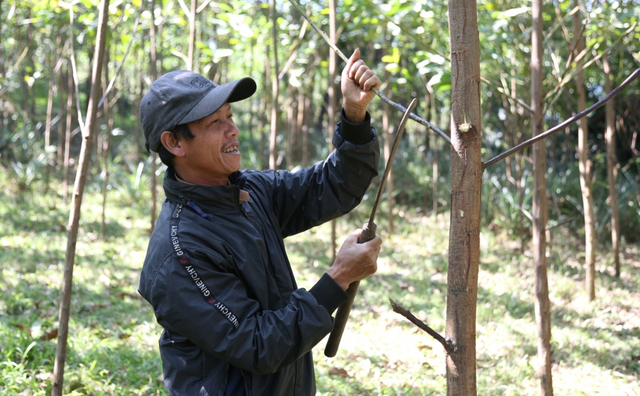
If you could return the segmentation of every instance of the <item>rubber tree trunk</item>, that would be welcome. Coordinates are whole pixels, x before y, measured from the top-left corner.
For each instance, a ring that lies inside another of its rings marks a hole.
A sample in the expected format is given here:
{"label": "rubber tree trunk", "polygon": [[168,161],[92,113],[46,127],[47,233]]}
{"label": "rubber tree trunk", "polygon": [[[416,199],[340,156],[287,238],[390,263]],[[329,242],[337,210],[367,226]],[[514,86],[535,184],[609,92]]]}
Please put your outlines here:
{"label": "rubber tree trunk", "polygon": [[63,168],[63,183],[62,187],[63,191],[63,201],[66,206],[68,202],[68,191],[70,167],[70,149],[72,137],[73,106],[74,90],[74,85],[70,63],[68,63],[67,78],[67,89],[66,114],[66,123],[64,147]]}
{"label": "rubber tree trunk", "polygon": [[56,168],[63,164],[64,154],[64,127],[63,116],[65,108],[65,102],[63,94],[70,94],[65,89],[63,68],[61,67],[58,73],[58,110],[59,118],[57,129],[57,137],[56,162]]}
{"label": "rubber tree trunk", "polygon": [[187,69],[193,72],[194,68],[194,60],[195,46],[196,28],[195,30],[196,20],[197,0],[191,0],[191,5],[189,19],[190,32],[189,37],[188,58]]}
{"label": "rubber tree trunk", "polygon": [[[45,123],[44,144],[45,152],[48,152],[49,147],[51,144],[51,128],[53,109],[55,90],[55,84],[56,78],[55,65],[56,59],[52,53],[49,57],[50,74],[48,84],[48,94],[46,116]],[[49,188],[49,177],[51,169],[51,164],[47,158],[45,173],[45,187],[47,191]]]}
{"label": "rubber tree trunk", "polygon": [[[551,332],[551,324],[549,293],[548,288],[546,250],[547,246],[546,231],[548,213],[547,206],[546,181],[546,141],[544,140],[533,145],[533,185],[534,189],[532,210],[533,222],[533,253],[535,273],[535,303],[535,313],[537,328],[537,350],[538,354],[537,373],[540,380],[540,396],[553,396],[551,364],[551,348],[550,344]],[[543,104],[543,87],[542,58],[543,54],[542,41],[543,37],[542,32],[543,21],[542,16],[542,0],[532,0],[532,17],[533,21],[532,32],[531,79],[532,136],[536,136],[544,132],[544,120],[542,112]]]}
{"label": "rubber tree trunk", "polygon": [[265,51],[265,65],[263,73],[264,92],[266,93],[260,98],[260,109],[259,113],[260,115],[258,122],[258,130],[260,135],[259,140],[258,156],[257,156],[260,169],[264,169],[268,168],[268,156],[265,160],[266,136],[265,132],[266,126],[266,118],[268,103],[270,96],[266,94],[268,90],[271,77],[270,46],[267,44]]}
{"label": "rubber tree trunk", "polygon": [[[108,94],[103,103],[103,113],[106,126],[104,141],[102,143],[102,172],[103,176],[102,197],[101,230],[101,237],[104,241],[106,238],[106,213],[109,178],[109,162],[111,150],[110,141],[113,128],[113,116],[112,118]],[[105,94],[109,84],[109,55],[108,50],[105,50],[103,73],[103,95]]]}
{"label": "rubber tree trunk", "polygon": [[[337,72],[337,54],[333,51],[329,51],[329,70],[328,93],[328,109],[327,107],[328,117],[327,128],[329,132],[329,151],[333,151],[333,146],[332,142],[334,129],[333,126],[336,121],[337,101],[337,87],[335,83]],[[336,13],[336,0],[329,0],[329,23],[330,39],[333,45],[336,45],[337,36]],[[335,261],[336,257],[337,247],[336,237],[337,219],[331,220],[331,262]]]}
{"label": "rubber tree trunk", "polygon": [[101,88],[101,70],[103,62],[106,38],[109,0],[102,0],[99,16],[95,50],[92,66],[91,89],[87,111],[87,116],[75,182],[68,227],[68,236],[63,278],[62,292],[59,313],[59,320],[58,341],[54,366],[52,396],[62,396],[69,326],[70,305],[72,290],[73,270],[83,193],[87,177],[97,110],[97,105],[100,98]]}
{"label": "rubber tree trunk", "polygon": [[295,91],[292,84],[286,84],[284,105],[286,113],[286,125],[285,132],[286,130],[285,143],[285,154],[284,162],[287,170],[291,170],[294,166],[294,152],[296,119],[297,119],[294,106],[294,99]]}
{"label": "rubber tree trunk", "polygon": [[448,0],[449,17],[451,73],[452,77],[451,120],[451,137],[452,143],[450,171],[451,189],[451,199],[446,327],[446,335],[455,346],[447,355],[446,362],[447,394],[451,396],[477,395],[476,372],[476,312],[478,284],[479,246],[482,168],[481,152],[480,72],[479,39],[476,0]]}
{"label": "rubber tree trunk", "polygon": [[278,67],[278,51],[277,28],[277,21],[276,4],[275,0],[270,0],[271,36],[272,34],[273,54],[273,67],[271,71],[272,89],[271,127],[270,131],[269,150],[269,169],[276,169],[278,156],[277,143],[278,115],[278,98],[279,94]]}
{"label": "rubber tree trunk", "polygon": [[[157,215],[157,186],[156,165],[158,158],[158,154],[152,151],[151,156],[150,168],[151,188],[151,204],[150,227],[150,232],[152,232],[154,228]],[[150,47],[150,72],[152,81],[157,80],[158,76],[157,64],[156,35],[155,18],[152,17],[149,31]],[[154,11],[156,6],[155,0],[151,0],[151,16],[155,15]]]}
{"label": "rubber tree trunk", "polygon": [[[589,150],[588,137],[589,133],[587,117],[583,117],[578,122],[579,129],[578,144],[580,183],[582,195],[585,230],[585,267],[586,275],[585,280],[588,300],[592,302],[595,298],[595,225],[594,210],[591,177],[591,173],[592,164],[588,157]],[[578,107],[577,111],[581,112],[586,109],[586,97],[584,77],[584,71],[580,70],[576,76],[576,85],[578,100]],[[584,39],[580,37],[581,25],[580,12],[576,12],[573,17],[573,29],[574,39],[579,41],[575,47],[574,58],[585,49]],[[579,7],[579,0],[573,0],[573,7]]]}
{"label": "rubber tree trunk", "polygon": [[[616,186],[617,178],[617,163],[615,133],[615,118],[614,99],[607,101],[605,106],[606,118],[606,137],[605,135],[607,150],[607,173],[609,193],[609,204],[611,207],[611,228],[612,252],[615,270],[615,276],[620,277],[621,270],[620,255],[620,228],[618,202]],[[608,56],[603,56],[603,62],[605,77],[605,93],[608,94],[612,91],[611,73],[611,69]]]}

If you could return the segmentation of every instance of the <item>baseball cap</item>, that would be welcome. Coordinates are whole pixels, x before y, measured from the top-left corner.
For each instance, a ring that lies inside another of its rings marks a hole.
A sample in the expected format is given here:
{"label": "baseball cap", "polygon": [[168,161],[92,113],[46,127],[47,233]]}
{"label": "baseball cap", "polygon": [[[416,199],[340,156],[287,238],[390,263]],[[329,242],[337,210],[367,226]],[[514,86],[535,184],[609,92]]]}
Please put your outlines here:
{"label": "baseball cap", "polygon": [[179,70],[167,73],[153,82],[149,90],[144,96],[140,105],[140,119],[146,142],[150,150],[157,152],[161,145],[160,137],[164,131],[171,131],[178,125],[195,121],[208,116],[216,111],[226,102],[236,102],[248,98],[256,92],[256,83],[253,79],[248,77],[224,84],[219,85],[199,74],[191,71]]}

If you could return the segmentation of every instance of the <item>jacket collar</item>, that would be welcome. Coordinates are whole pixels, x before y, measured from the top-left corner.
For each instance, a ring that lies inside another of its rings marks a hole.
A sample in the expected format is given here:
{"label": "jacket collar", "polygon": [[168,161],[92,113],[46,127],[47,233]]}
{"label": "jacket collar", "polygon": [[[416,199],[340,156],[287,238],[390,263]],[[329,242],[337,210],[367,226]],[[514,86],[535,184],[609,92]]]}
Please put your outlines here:
{"label": "jacket collar", "polygon": [[[188,205],[189,201],[194,203],[206,213],[213,213],[217,211],[238,209],[241,197],[241,187],[237,183],[243,183],[240,172],[236,172],[229,177],[231,183],[226,186],[203,186],[184,183],[177,180],[174,170],[170,168],[166,172],[163,185],[167,198],[171,201],[178,204]],[[246,194],[242,194],[244,199]]]}

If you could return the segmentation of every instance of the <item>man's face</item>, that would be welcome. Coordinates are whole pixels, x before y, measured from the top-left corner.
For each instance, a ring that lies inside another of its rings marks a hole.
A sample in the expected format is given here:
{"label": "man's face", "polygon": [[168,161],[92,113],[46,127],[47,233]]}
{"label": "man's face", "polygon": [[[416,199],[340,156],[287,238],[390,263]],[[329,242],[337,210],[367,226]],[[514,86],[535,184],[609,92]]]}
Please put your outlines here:
{"label": "man's face", "polygon": [[190,131],[194,135],[194,139],[182,139],[180,143],[186,152],[182,162],[190,180],[193,184],[215,185],[223,185],[227,183],[227,179],[230,174],[240,169],[241,163],[238,136],[239,131],[234,122],[229,104],[225,103],[222,107],[212,114],[204,118],[188,124]]}

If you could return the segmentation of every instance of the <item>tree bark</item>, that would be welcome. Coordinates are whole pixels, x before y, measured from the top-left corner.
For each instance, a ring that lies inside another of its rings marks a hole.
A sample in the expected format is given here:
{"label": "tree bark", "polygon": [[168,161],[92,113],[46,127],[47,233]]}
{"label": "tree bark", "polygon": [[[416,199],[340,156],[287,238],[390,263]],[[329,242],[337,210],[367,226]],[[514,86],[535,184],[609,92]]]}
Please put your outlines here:
{"label": "tree bark", "polygon": [[[151,155],[150,167],[151,189],[151,207],[150,228],[150,232],[152,232],[154,228],[157,215],[157,185],[156,166],[158,155],[156,152],[152,152]],[[157,63],[156,40],[155,22],[154,13],[156,5],[155,4],[155,0],[151,0],[151,10],[150,39],[150,69],[152,82],[153,81],[157,80],[158,76]]]}
{"label": "tree bark", "polygon": [[446,329],[446,334],[455,346],[446,358],[447,395],[453,396],[477,394],[476,373],[476,312],[478,284],[479,246],[482,171],[481,148],[480,75],[479,39],[477,19],[477,5],[475,0],[448,0],[452,83],[451,116],[451,202]]}
{"label": "tree bark", "polygon": [[289,83],[286,87],[285,107],[287,120],[286,125],[285,151],[286,155],[284,160],[286,165],[286,169],[290,170],[293,168],[294,160],[293,156],[295,140],[295,131],[296,117],[294,105],[294,91],[293,86]]}
{"label": "tree bark", "polygon": [[[338,88],[335,83],[337,72],[337,55],[335,51],[329,51],[329,70],[328,93],[328,103],[327,107],[328,117],[327,127],[329,134],[328,145],[329,143],[329,151],[333,150],[332,140],[334,132],[333,124],[336,122],[337,100],[337,92]],[[329,21],[330,39],[332,44],[336,45],[337,38],[336,9],[336,0],[329,0]],[[337,219],[331,220],[331,262],[335,261],[337,252],[337,230]]]}
{"label": "tree bark", "polygon": [[260,116],[258,124],[258,130],[260,135],[259,140],[258,156],[257,157],[261,169],[265,169],[268,168],[268,156],[265,160],[266,136],[265,131],[267,120],[267,116],[268,100],[271,96],[266,95],[271,81],[271,71],[270,50],[270,46],[267,44],[265,52],[265,65],[263,74],[264,94],[260,99],[260,110],[259,112]]}
{"label": "tree bark", "polygon": [[[106,124],[105,138],[104,138],[102,150],[102,171],[103,175],[102,198],[101,231],[101,237],[104,241],[106,238],[106,210],[108,191],[109,175],[110,139],[113,127],[113,119],[111,112],[108,95],[107,95],[103,103],[103,113]],[[103,78],[103,96],[105,94],[109,84],[109,70],[108,66],[109,62],[109,53],[106,49],[104,57]]]}
{"label": "tree bark", "polygon": [[87,111],[86,129],[83,133],[83,139],[75,183],[68,226],[68,236],[59,317],[58,341],[54,366],[52,396],[61,396],[63,392],[64,369],[66,357],[69,318],[72,289],[73,271],[82,200],[85,185],[88,173],[93,133],[101,89],[101,73],[106,39],[109,1],[103,0],[100,8],[96,44],[92,66],[91,91]]}
{"label": "tree bark", "polygon": [[66,122],[63,167],[63,201],[66,205],[68,202],[68,190],[70,167],[70,150],[72,134],[72,126],[74,107],[73,109],[74,87],[74,83],[72,75],[72,72],[69,67],[67,71],[67,91],[66,114]]}
{"label": "tree bark", "polygon": [[193,72],[194,68],[194,64],[195,42],[196,31],[195,27],[196,23],[196,18],[197,0],[191,0],[191,5],[189,21],[190,23],[189,45],[188,50],[188,60],[187,69]]}
{"label": "tree bark", "polygon": [[271,31],[273,48],[273,67],[271,71],[272,89],[271,127],[270,131],[269,150],[269,169],[276,169],[278,156],[277,143],[278,117],[278,100],[279,92],[278,69],[278,51],[277,28],[277,17],[275,0],[270,0]]}
{"label": "tree bark", "polygon": [[[588,139],[589,132],[587,118],[585,117],[578,121],[579,130],[578,145],[579,161],[580,183],[582,194],[585,230],[585,267],[586,275],[585,279],[587,295],[589,301],[595,300],[595,225],[594,210],[591,177],[591,173],[592,164],[588,157],[589,150]],[[580,70],[576,76],[576,84],[578,100],[578,112],[583,112],[586,108],[586,97],[584,77],[584,71]],[[580,38],[581,24],[580,13],[576,12],[573,17],[573,32],[575,40],[579,40],[575,47],[574,58],[585,49],[584,39]],[[573,0],[573,7],[579,7],[579,0]]]}
{"label": "tree bark", "polygon": [[[616,185],[617,179],[617,163],[615,133],[615,118],[614,99],[610,99],[605,105],[606,119],[606,128],[607,172],[609,195],[609,204],[611,207],[611,227],[612,251],[616,277],[620,277],[621,270],[620,255],[620,228],[618,202]],[[605,93],[608,94],[612,91],[611,72],[611,68],[608,56],[603,56],[603,62],[605,77]]]}
{"label": "tree bark", "polygon": [[[533,145],[533,167],[534,185],[532,214],[533,218],[533,253],[535,273],[535,314],[538,334],[537,339],[538,360],[537,373],[540,380],[540,396],[553,396],[551,364],[551,348],[550,344],[551,332],[551,322],[547,272],[546,247],[546,229],[548,213],[546,191],[546,142],[544,140]],[[531,81],[532,135],[536,136],[544,132],[544,120],[542,112],[543,104],[543,87],[542,60],[543,52],[542,43],[543,37],[542,0],[533,0],[532,6],[533,25],[532,30]]]}

